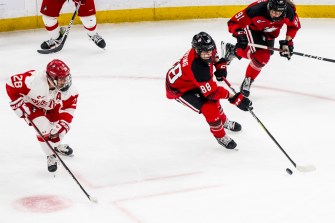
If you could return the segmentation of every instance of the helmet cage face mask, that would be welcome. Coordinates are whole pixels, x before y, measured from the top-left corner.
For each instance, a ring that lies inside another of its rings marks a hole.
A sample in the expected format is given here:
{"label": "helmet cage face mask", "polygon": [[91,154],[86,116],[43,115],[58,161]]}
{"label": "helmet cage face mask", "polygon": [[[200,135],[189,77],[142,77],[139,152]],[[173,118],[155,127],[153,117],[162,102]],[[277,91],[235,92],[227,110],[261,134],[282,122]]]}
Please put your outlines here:
{"label": "helmet cage face mask", "polygon": [[[216,46],[214,41],[210,35],[205,32],[200,32],[200,33],[195,35],[192,40],[192,49],[193,47],[196,51],[199,57],[201,58],[201,52],[207,52],[212,51],[216,49]],[[211,57],[208,59],[202,59],[206,62],[210,62],[211,61]]]}
{"label": "helmet cage face mask", "polygon": [[47,72],[47,76],[50,81],[55,88],[63,92],[65,92],[71,87],[72,83],[72,79],[71,74],[69,74],[65,77],[61,78],[56,77],[56,78],[51,77]]}
{"label": "helmet cage face mask", "polygon": [[[277,22],[281,20],[286,16],[287,2],[286,0],[269,0],[267,4],[267,9],[268,15],[271,20],[272,21]],[[280,16],[276,17],[271,17],[270,15],[270,11],[282,12],[282,14]]]}

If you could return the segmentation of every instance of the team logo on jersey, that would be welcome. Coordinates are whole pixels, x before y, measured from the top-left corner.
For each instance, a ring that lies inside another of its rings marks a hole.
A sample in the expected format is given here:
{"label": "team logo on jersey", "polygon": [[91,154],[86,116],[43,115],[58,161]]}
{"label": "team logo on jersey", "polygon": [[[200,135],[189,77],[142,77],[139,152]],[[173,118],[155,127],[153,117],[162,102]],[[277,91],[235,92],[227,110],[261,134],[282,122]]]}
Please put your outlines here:
{"label": "team logo on jersey", "polygon": [[239,105],[241,103],[241,99],[239,98],[238,97],[235,103],[235,105]]}
{"label": "team logo on jersey", "polygon": [[263,30],[263,32],[272,32],[278,29],[279,28],[273,27],[269,28],[271,27],[265,27]]}
{"label": "team logo on jersey", "polygon": [[46,5],[43,7],[43,11],[46,11],[47,10],[47,6]]}

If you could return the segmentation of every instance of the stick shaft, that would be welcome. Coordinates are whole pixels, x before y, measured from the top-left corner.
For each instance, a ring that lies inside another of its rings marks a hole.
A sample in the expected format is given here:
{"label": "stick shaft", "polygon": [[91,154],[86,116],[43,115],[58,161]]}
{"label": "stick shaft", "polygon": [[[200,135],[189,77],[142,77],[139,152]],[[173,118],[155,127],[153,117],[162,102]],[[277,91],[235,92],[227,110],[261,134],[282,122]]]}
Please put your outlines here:
{"label": "stick shaft", "polygon": [[59,45],[51,49],[44,49],[38,50],[36,51],[42,54],[46,54],[55,53],[61,51],[64,46],[65,43],[75,18],[78,12],[79,8],[81,4],[81,2],[80,0],[77,4],[75,11],[72,16],[71,20],[65,32],[61,42]]}
{"label": "stick shaft", "polygon": [[[251,114],[261,126],[265,131],[268,135],[278,147],[284,154],[287,157],[294,167],[297,167],[296,163],[294,162],[282,147],[269,131],[265,126],[255,114],[252,110],[249,110],[249,111]],[[231,85],[226,78],[223,78],[224,81],[227,85],[235,94],[237,93],[236,91]]]}
{"label": "stick shaft", "polygon": [[[323,57],[311,55],[298,52],[293,52],[294,55],[303,56],[301,57],[306,57],[310,58],[324,61],[331,62],[335,63],[335,60],[333,59],[323,58]],[[247,45],[252,46],[258,48],[271,50],[281,52],[283,52],[283,50],[278,48],[270,47],[263,45],[250,43]]]}
{"label": "stick shaft", "polygon": [[77,179],[64,162],[52,147],[51,145],[46,139],[38,128],[33,121],[28,118],[26,114],[26,117],[36,131],[41,137],[47,145],[51,151],[55,154],[61,163],[68,172],[78,185],[90,201],[92,201],[91,198],[91,197],[86,191]]}

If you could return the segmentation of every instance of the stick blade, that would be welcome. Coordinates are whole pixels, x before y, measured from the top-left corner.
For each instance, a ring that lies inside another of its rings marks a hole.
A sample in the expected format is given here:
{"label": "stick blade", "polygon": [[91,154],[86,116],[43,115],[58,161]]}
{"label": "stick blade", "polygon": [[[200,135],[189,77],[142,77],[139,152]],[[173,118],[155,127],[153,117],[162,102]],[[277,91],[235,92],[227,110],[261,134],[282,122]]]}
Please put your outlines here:
{"label": "stick blade", "polygon": [[297,164],[296,168],[298,171],[303,172],[311,172],[316,170],[316,167],[312,165],[298,166]]}
{"label": "stick blade", "polygon": [[55,53],[61,51],[64,45],[64,44],[61,43],[61,44],[55,47],[56,48],[49,49],[45,49],[37,50],[38,53],[42,54],[46,54]]}
{"label": "stick blade", "polygon": [[95,197],[89,196],[89,200],[92,202],[97,204],[98,203],[98,199]]}

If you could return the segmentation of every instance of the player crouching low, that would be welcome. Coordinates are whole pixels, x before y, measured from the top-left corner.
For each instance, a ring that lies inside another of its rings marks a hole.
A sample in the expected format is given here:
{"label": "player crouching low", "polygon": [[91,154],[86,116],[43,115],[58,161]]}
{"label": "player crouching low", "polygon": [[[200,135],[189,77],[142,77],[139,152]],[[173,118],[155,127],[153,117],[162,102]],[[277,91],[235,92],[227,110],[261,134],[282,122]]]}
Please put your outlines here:
{"label": "player crouching low", "polygon": [[11,76],[6,85],[7,94],[11,100],[10,105],[17,115],[22,118],[31,126],[30,120],[41,133],[43,136],[37,133],[37,138],[43,150],[47,156],[47,164],[49,173],[57,171],[57,160],[56,156],[44,140],[45,138],[56,152],[62,155],[69,156],[73,156],[73,151],[68,144],[61,144],[62,139],[70,129],[70,125],[72,121],[74,113],[76,109],[78,94],[76,89],[72,84],[72,80],[69,67],[61,60],[55,59],[48,63],[45,72],[39,73],[33,70],[28,71],[24,73]]}
{"label": "player crouching low", "polygon": [[193,37],[192,44],[192,48],[167,72],[166,79],[166,90],[167,98],[174,99],[184,105],[196,112],[203,114],[210,127],[210,130],[220,145],[228,149],[234,149],[237,145],[234,140],[229,137],[224,130],[225,128],[234,131],[240,131],[242,127],[239,123],[228,120],[219,102],[220,99],[228,99],[230,103],[234,104],[242,110],[247,111],[252,109],[252,102],[240,93],[234,95],[224,88],[218,85],[213,79],[213,65],[217,69],[214,73],[218,81],[223,81],[227,74],[226,67],[226,60],[223,58],[219,59],[217,55],[215,42],[210,35],[204,32],[201,32]]}

